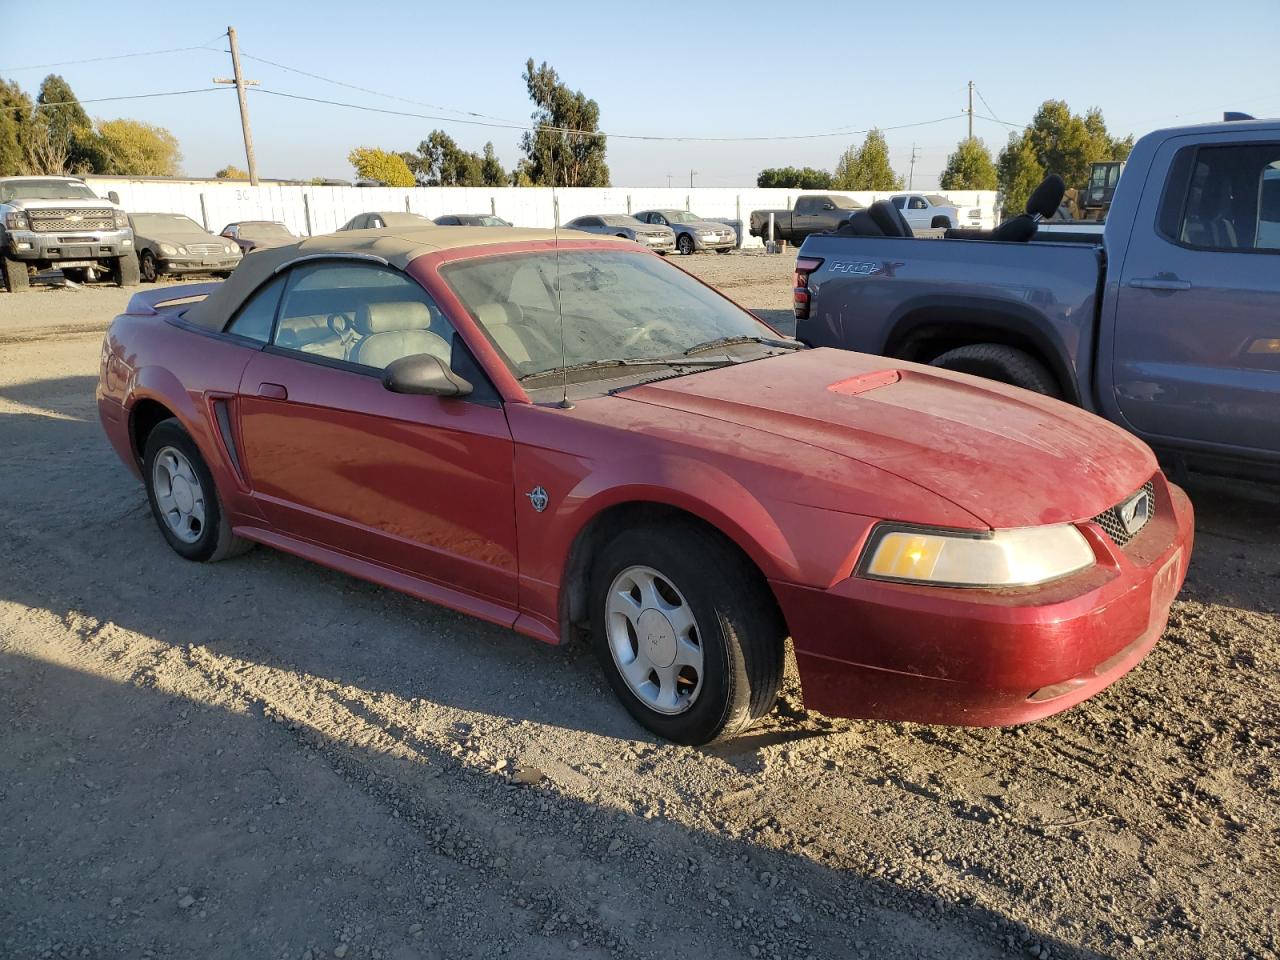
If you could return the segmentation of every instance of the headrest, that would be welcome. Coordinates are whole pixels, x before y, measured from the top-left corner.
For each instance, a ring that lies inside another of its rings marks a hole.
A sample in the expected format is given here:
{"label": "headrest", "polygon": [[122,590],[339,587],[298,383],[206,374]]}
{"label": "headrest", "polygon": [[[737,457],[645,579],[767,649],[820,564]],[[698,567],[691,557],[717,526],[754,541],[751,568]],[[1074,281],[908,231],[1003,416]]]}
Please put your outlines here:
{"label": "headrest", "polygon": [[838,228],[837,233],[842,235],[865,236],[877,237],[884,236],[884,231],[879,227],[866,210],[858,210]]}
{"label": "headrest", "polygon": [[480,305],[475,308],[476,319],[483,328],[492,329],[520,322],[523,317],[523,312],[517,304],[492,302]]}
{"label": "headrest", "polygon": [[880,228],[885,236],[896,237],[911,237],[913,234],[901,212],[889,200],[882,200],[872,203],[868,210],[868,214]]}
{"label": "headrest", "polygon": [[1038,214],[1044,219],[1049,219],[1055,214],[1062,202],[1066,189],[1065,181],[1058,174],[1049,174],[1031,194],[1026,205],[1026,213],[1033,215]]}
{"label": "headrest", "polygon": [[412,330],[426,330],[431,326],[432,318],[429,307],[421,301],[402,301],[398,302],[371,302],[365,307],[364,324],[364,334],[372,334],[395,331]]}

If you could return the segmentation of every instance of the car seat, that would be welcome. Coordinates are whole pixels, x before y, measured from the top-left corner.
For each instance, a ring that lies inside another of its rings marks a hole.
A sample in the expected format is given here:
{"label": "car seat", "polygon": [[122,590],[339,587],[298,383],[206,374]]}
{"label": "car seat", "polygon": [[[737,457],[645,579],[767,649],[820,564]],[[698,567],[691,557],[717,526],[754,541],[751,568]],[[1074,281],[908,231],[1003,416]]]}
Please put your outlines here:
{"label": "car seat", "polygon": [[1058,174],[1050,174],[1037,186],[1028,199],[1024,213],[1003,222],[990,231],[952,228],[944,234],[945,238],[1013,242],[1028,242],[1037,234],[1039,221],[1053,217],[1060,206],[1066,191],[1066,184]]}
{"label": "car seat", "polygon": [[356,326],[362,338],[354,343],[349,359],[353,362],[381,369],[400,357],[421,354],[433,354],[449,365],[453,348],[450,341],[430,330],[433,318],[430,308],[423,301],[416,301],[375,302],[362,305],[358,312]]}

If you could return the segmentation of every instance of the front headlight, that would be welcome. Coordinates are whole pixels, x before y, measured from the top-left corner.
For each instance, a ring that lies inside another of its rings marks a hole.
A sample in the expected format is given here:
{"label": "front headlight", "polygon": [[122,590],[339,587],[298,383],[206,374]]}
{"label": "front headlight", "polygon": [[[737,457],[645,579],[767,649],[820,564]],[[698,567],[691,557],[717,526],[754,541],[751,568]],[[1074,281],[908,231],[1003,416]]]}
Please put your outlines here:
{"label": "front headlight", "polygon": [[184,246],[178,246],[177,251],[180,254],[185,256],[188,252]]}
{"label": "front headlight", "polygon": [[10,211],[5,214],[5,225],[7,229],[26,230],[30,229],[28,214],[24,211]]}
{"label": "front headlight", "polygon": [[228,246],[224,245],[223,250],[225,255],[226,254],[230,254],[232,249]]}
{"label": "front headlight", "polygon": [[161,253],[170,256],[174,255],[179,251],[173,246],[168,244],[160,243],[160,249]]}
{"label": "front headlight", "polygon": [[114,227],[117,229],[125,229],[130,225],[126,214],[122,211],[117,210],[113,212],[113,217]]}
{"label": "front headlight", "polygon": [[960,587],[1008,587],[1037,585],[1075,573],[1095,563],[1094,552],[1077,527],[1069,524],[999,530],[984,535],[891,525],[882,525],[873,532],[858,569],[861,576],[880,580],[918,582]]}

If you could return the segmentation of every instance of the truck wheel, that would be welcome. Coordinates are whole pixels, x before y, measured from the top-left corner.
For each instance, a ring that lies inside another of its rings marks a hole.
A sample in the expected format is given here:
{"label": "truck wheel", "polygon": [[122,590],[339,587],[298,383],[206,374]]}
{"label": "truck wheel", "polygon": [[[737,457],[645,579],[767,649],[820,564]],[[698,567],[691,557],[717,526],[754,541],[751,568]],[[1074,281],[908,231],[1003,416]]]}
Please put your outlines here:
{"label": "truck wheel", "polygon": [[1062,392],[1055,378],[1042,362],[1021,349],[999,344],[973,344],[947,351],[934,359],[930,364],[946,369],[978,376],[1015,386],[1050,397],[1061,398]]}
{"label": "truck wheel", "polygon": [[117,286],[124,287],[138,286],[139,280],[139,264],[137,256],[132,253],[118,257],[112,267],[112,277]]}
{"label": "truck wheel", "polygon": [[5,256],[3,260],[3,272],[6,289],[12,293],[24,292],[29,290],[29,276],[26,262]]}
{"label": "truck wheel", "polygon": [[138,267],[140,278],[143,282],[152,283],[156,282],[159,272],[153,253],[144,250],[140,255],[138,262]]}
{"label": "truck wheel", "polygon": [[949,217],[947,216],[935,216],[931,222],[931,228],[936,229],[951,229],[953,225]]}
{"label": "truck wheel", "polygon": [[680,254],[685,256],[692,255],[695,251],[695,245],[692,237],[687,234],[681,234],[677,240],[677,247]]}

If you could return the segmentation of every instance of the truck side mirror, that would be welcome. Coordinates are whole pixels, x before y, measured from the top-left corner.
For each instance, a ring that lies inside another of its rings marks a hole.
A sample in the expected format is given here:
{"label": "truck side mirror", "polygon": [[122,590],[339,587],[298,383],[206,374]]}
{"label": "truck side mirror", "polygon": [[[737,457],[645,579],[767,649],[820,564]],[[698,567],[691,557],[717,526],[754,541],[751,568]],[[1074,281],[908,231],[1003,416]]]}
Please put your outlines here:
{"label": "truck side mirror", "polygon": [[835,209],[834,204],[830,202],[827,202],[823,204],[822,208],[824,211],[831,210]]}
{"label": "truck side mirror", "polygon": [[107,197],[110,202],[116,205],[120,205],[120,199],[118,193],[115,191],[109,191]]}

